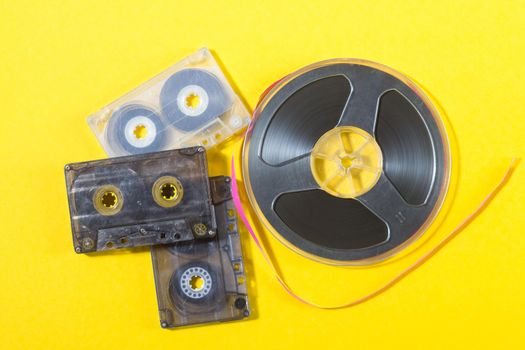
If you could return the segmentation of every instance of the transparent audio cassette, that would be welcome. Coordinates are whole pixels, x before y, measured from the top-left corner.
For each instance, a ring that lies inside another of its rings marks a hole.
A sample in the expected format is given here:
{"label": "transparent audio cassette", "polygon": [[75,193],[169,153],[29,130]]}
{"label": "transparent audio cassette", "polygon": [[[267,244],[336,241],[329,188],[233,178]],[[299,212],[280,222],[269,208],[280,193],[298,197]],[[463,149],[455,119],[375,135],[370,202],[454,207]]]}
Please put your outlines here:
{"label": "transparent audio cassette", "polygon": [[216,234],[216,226],[208,178],[205,149],[199,146],[144,155],[139,155],[71,164],[65,165],[65,173],[75,252],[81,253],[156,244],[165,244],[188,240],[208,238]]}
{"label": "transparent audio cassette", "polygon": [[215,146],[246,127],[250,120],[249,113],[238,96],[234,92],[213,56],[207,49],[203,48],[179,62],[145,83],[88,117],[88,123],[106,152],[110,156],[120,156],[147,153],[170,149],[200,145],[207,148]]}
{"label": "transparent audio cassette", "polygon": [[152,247],[152,258],[161,324],[162,328],[169,328],[194,324],[242,319],[248,317],[250,313],[248,304],[246,280],[239,234],[237,227],[236,211],[231,198],[230,178],[221,176],[210,179],[218,229],[215,237],[207,240],[195,240],[166,245]]}

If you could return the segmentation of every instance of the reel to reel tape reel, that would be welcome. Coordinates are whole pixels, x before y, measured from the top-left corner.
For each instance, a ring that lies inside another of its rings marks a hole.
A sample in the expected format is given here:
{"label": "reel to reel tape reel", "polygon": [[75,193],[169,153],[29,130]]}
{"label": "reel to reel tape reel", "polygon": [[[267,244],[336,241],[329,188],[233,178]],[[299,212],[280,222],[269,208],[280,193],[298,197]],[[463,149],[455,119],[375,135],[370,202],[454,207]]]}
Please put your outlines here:
{"label": "reel to reel tape reel", "polygon": [[258,217],[272,234],[292,249],[312,259],[332,264],[365,264],[378,261],[394,254],[421,235],[437,215],[447,193],[451,169],[450,146],[445,126],[436,109],[422,91],[410,80],[390,68],[369,61],[336,59],[313,64],[287,76],[269,89],[260,101],[245,139],[242,162],[244,180],[250,202]]}

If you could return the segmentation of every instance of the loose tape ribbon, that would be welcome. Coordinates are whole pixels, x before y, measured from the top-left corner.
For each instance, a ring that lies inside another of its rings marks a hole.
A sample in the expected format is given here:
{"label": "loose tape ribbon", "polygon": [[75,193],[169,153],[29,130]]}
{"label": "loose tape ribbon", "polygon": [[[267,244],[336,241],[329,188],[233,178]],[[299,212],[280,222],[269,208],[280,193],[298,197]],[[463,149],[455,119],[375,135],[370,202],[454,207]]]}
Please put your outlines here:
{"label": "loose tape ribbon", "polygon": [[[299,296],[287,283],[277,269],[275,264],[270,257],[264,245],[248,220],[240,199],[235,168],[234,156],[232,156],[231,168],[232,180],[232,193],[233,201],[239,216],[244,224],[262,255],[274,274],[277,280],[289,295],[303,303],[321,309],[338,309],[355,306],[371,299],[383,293],[393,286],[432,257],[465,228],[481,213],[508,182],[514,170],[519,162],[519,158],[513,158],[499,183],[493,188],[470,214],[465,217],[462,221],[435,246],[421,257],[387,282],[382,286],[371,292],[361,297],[336,305],[322,305]],[[255,109],[263,99],[285,76],[271,84],[260,96]]]}
{"label": "loose tape ribbon", "polygon": [[391,279],[382,286],[371,292],[363,296],[341,304],[333,305],[322,305],[301,297],[290,287],[276,268],[265,247],[258,235],[251,225],[242,206],[239,194],[235,169],[234,157],[232,157],[231,169],[232,177],[232,191],[233,201],[239,215],[262,255],[274,274],[278,281],[286,291],[291,296],[305,304],[322,309],[337,309],[355,306],[383,293],[425,262],[442,248],[450,241],[481,213],[508,182],[519,160],[518,158],[514,158],[500,181],[486,196],[476,208],[466,217],[432,249]]}

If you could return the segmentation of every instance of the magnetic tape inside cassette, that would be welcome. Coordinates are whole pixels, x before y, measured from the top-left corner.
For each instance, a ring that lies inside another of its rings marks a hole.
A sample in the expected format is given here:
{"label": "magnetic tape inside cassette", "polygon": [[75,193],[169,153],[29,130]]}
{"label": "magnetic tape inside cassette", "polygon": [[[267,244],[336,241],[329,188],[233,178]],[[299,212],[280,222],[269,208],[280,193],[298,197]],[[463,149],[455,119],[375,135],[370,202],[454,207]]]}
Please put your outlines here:
{"label": "magnetic tape inside cassette", "polygon": [[201,146],[151,154],[114,158],[66,165],[65,171],[75,252],[82,253],[147,245],[172,243],[186,240],[201,239],[216,235],[216,226],[208,178],[205,150]]}

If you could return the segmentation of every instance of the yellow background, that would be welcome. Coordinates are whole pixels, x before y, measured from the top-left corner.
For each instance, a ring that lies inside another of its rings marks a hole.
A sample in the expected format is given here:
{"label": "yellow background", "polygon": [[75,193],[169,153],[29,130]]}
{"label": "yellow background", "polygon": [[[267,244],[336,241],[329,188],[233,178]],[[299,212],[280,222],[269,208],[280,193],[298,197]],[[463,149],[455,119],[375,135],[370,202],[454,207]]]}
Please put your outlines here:
{"label": "yellow background", "polygon": [[[148,249],[95,256],[77,255],[73,252],[63,173],[63,164],[105,157],[85,121],[86,116],[202,46],[212,49],[249,107],[253,108],[260,93],[273,81],[306,64],[333,57],[357,57],[377,61],[402,71],[420,82],[437,100],[453,125],[458,141],[460,172],[456,197],[439,232],[448,232],[468,213],[500,177],[512,155],[524,155],[525,47],[525,2],[496,1],[339,1],[225,1],[46,1],[1,1],[0,6],[0,223],[0,349],[127,349],[328,348],[332,349],[387,348],[522,348],[525,311],[524,167],[519,168],[510,183],[482,215],[430,261],[386,293],[355,308],[333,311],[316,310],[291,299],[278,285],[244,230],[242,234],[249,274],[253,318],[249,321],[165,331],[159,325],[151,264]],[[374,282],[369,277],[345,279],[356,271],[322,266],[304,260],[269,238],[287,278],[305,296],[324,301],[340,301],[354,297]],[[210,157],[212,174],[226,173],[230,148]]]}

